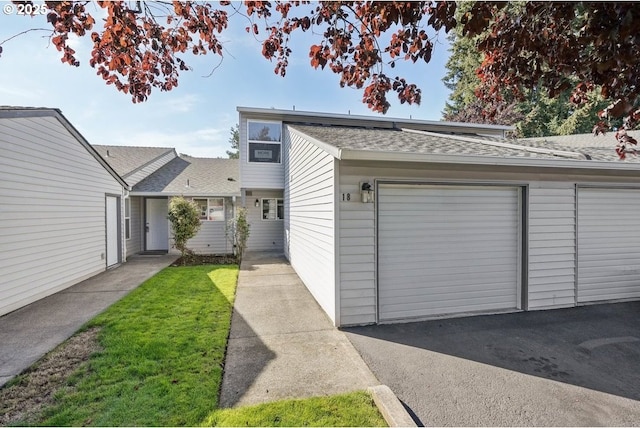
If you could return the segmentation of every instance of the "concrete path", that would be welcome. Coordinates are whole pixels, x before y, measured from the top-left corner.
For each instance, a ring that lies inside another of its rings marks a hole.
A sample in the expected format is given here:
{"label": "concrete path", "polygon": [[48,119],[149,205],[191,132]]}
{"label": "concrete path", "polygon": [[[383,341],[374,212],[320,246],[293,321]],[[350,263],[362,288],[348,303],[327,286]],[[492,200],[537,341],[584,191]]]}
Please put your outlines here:
{"label": "concrete path", "polygon": [[364,389],[380,384],[342,332],[335,328],[284,258],[279,255],[254,253],[245,256],[240,270],[220,399],[221,407],[235,407],[283,399],[330,395]]}
{"label": "concrete path", "polygon": [[163,255],[161,256],[134,256],[121,266],[104,272],[64,290],[0,317],[0,386],[19,374],[51,350],[73,335],[82,325],[177,259],[176,255]]}

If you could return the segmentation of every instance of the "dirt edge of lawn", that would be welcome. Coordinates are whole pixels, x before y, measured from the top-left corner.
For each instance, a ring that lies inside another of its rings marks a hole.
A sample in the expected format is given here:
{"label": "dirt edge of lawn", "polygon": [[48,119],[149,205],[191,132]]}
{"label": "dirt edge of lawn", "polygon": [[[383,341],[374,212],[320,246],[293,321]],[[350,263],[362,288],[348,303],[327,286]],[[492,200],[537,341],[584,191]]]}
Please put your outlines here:
{"label": "dirt edge of lawn", "polygon": [[40,360],[24,372],[12,380],[0,390],[0,426],[5,426],[20,422],[34,422],[43,409],[54,402],[54,397],[58,391],[68,386],[68,379],[79,368],[96,352],[101,349],[97,338],[100,329],[96,327],[77,333],[47,354]]}

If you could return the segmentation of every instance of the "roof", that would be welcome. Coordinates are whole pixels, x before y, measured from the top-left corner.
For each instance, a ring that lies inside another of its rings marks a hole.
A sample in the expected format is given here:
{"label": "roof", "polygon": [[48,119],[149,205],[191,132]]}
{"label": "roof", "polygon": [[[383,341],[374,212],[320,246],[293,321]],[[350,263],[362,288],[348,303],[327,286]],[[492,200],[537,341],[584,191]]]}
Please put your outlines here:
{"label": "roof", "polygon": [[180,155],[134,186],[131,192],[138,195],[145,194],[179,195],[198,196],[240,196],[239,169],[239,161],[235,159],[199,158],[184,155]]}
{"label": "roof", "polygon": [[[592,133],[557,136],[537,137],[528,138],[519,140],[520,144],[531,146],[539,146],[563,148],[567,150],[572,150],[587,154],[592,160],[620,162],[619,158],[615,151],[615,147],[617,143],[614,132],[603,134],[596,136]],[[634,163],[640,163],[640,158],[634,156],[628,155],[626,159],[621,162]],[[640,142],[640,131],[626,131],[631,136]]]}
{"label": "roof", "polygon": [[376,128],[352,126],[289,124],[291,132],[300,134],[338,159],[347,160],[369,160],[501,165],[548,167],[555,168],[614,169],[639,170],[640,159],[630,156],[628,160],[620,161],[614,150],[615,141],[608,145],[603,141],[600,146],[590,147],[570,143],[564,144],[536,139],[522,140],[506,140],[501,138],[478,135],[441,133],[404,128]]}
{"label": "roof", "polygon": [[129,189],[129,186],[122,177],[98,152],[57,108],[37,107],[3,106],[0,106],[0,119],[24,118],[31,117],[55,117],[61,124],[103,167],[111,175],[126,189]]}
{"label": "roof", "polygon": [[151,163],[169,152],[175,152],[175,148],[161,147],[145,147],[123,146],[101,145],[95,145],[94,147],[100,154],[121,176],[125,178],[145,166]]}
{"label": "roof", "polygon": [[504,136],[507,131],[511,131],[515,128],[509,126],[499,125],[435,121],[377,116],[369,116],[301,111],[245,107],[237,107],[237,111],[252,118],[278,120],[288,123],[295,124],[330,125],[359,126],[377,128],[409,128],[419,130],[442,132],[469,133],[474,134]]}

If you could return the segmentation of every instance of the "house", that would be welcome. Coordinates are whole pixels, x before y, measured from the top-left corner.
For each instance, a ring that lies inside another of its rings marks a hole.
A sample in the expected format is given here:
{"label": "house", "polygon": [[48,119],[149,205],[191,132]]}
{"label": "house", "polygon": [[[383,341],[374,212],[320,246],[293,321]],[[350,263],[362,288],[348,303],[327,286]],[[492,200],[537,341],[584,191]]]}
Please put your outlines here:
{"label": "house", "polygon": [[63,115],[58,109],[45,108],[0,107],[0,229],[0,316],[75,284],[125,260],[123,232],[121,222],[123,215],[123,200],[129,185],[101,157]]}
{"label": "house", "polygon": [[127,182],[132,187],[125,201],[124,220],[126,255],[142,253],[165,252],[171,251],[173,247],[167,215],[170,199],[176,196],[183,196],[193,200],[200,206],[202,223],[198,234],[187,243],[188,247],[197,253],[206,254],[228,254],[233,252],[233,247],[226,235],[226,223],[234,216],[235,199],[240,196],[238,169],[238,161],[229,159],[196,158],[185,155],[178,155],[174,148],[114,146],[96,145],[96,149],[104,158]]}
{"label": "house", "polygon": [[251,228],[248,250],[282,250],[304,283],[336,326],[384,323],[466,314],[545,309],[640,298],[640,270],[634,264],[640,256],[640,231],[635,220],[640,208],[640,159],[618,160],[612,146],[607,151],[540,141],[507,141],[503,139],[508,127],[239,107],[240,131],[240,177],[242,200],[248,211]]}

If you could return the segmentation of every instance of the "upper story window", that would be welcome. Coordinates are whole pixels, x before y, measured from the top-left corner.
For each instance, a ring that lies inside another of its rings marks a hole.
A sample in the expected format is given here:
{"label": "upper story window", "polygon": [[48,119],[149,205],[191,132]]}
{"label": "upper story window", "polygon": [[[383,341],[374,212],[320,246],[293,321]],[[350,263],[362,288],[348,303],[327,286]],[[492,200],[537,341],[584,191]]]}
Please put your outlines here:
{"label": "upper story window", "polygon": [[282,126],[280,122],[248,121],[247,128],[248,126],[248,161],[256,163],[281,163],[281,146]]}

